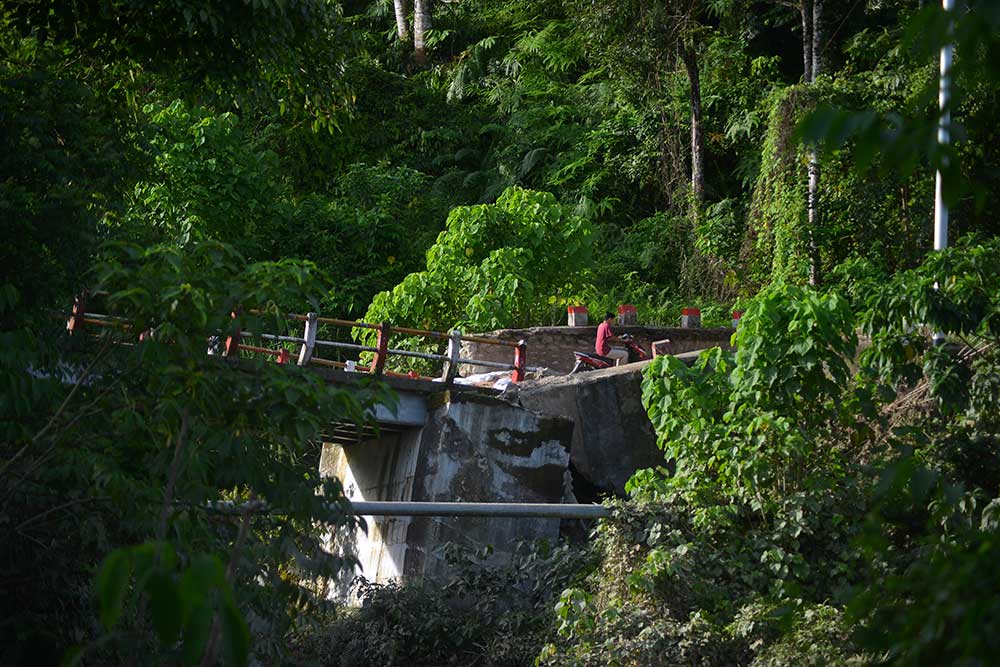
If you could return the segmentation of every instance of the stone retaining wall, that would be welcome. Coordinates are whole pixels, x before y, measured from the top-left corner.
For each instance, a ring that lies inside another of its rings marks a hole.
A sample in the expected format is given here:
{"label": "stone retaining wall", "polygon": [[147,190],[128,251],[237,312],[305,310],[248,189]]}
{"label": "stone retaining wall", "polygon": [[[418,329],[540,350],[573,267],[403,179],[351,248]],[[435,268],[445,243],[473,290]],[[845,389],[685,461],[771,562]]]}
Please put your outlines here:
{"label": "stone retaining wall", "polygon": [[[508,329],[490,332],[483,335],[510,341],[526,340],[527,344],[527,365],[534,367],[544,367],[560,373],[568,373],[574,366],[573,351],[593,352],[596,338],[597,326],[573,327],[558,326],[554,327],[536,327],[525,329]],[[664,354],[677,354],[717,346],[728,348],[734,330],[730,328],[706,328],[690,329],[675,327],[613,326],[612,330],[617,335],[629,332],[649,354],[652,342],[670,338],[671,344],[659,351]],[[462,349],[462,357],[500,362],[511,363],[513,355],[510,347],[464,342]],[[461,371],[463,376],[495,370],[486,367],[463,365]]]}

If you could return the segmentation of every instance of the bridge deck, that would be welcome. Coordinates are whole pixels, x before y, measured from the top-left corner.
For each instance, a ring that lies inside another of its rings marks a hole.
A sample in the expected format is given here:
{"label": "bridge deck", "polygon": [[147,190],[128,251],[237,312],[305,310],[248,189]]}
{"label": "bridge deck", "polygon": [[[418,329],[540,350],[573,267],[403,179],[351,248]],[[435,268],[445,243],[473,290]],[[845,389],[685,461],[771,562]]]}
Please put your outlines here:
{"label": "bridge deck", "polygon": [[[325,435],[326,440],[344,446],[348,446],[375,439],[384,434],[422,427],[426,423],[428,415],[428,398],[447,392],[451,394],[462,393],[491,396],[502,393],[494,388],[392,376],[383,376],[379,379],[397,393],[398,403],[394,411],[388,405],[378,404],[373,407],[370,413],[377,426],[365,425],[360,428],[356,424],[343,422],[334,423],[330,431]],[[330,384],[347,387],[376,379],[372,375],[327,368],[312,368]]]}
{"label": "bridge deck", "polygon": [[[488,387],[451,383],[384,375],[379,379],[398,393],[403,392],[419,394],[426,396],[447,391],[454,393],[472,392],[482,395],[499,395],[501,391]],[[365,373],[349,372],[341,369],[314,367],[311,369],[329,382],[335,384],[345,385],[356,384],[361,381],[371,381],[376,377]]]}

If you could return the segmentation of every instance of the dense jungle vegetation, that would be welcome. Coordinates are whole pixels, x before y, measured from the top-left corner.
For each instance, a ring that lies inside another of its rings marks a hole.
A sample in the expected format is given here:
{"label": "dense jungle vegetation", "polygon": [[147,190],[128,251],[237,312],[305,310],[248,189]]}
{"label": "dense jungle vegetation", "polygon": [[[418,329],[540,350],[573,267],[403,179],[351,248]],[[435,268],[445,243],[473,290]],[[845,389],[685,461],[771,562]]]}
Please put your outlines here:
{"label": "dense jungle vegetation", "polygon": [[[581,665],[993,665],[1000,652],[1000,1],[961,0],[953,13],[925,0],[417,0],[102,0],[12,0],[0,11],[0,664]],[[275,330],[285,313],[317,310],[332,316],[465,331],[558,323],[580,302],[593,313],[635,303],[641,322],[673,324],[684,306],[701,306],[705,325],[727,324],[732,308],[746,310],[732,351],[707,350],[692,368],[662,356],[645,370],[643,400],[665,455],[662,467],[637,472],[587,544],[523,544],[507,565],[485,565],[489,552],[442,546],[456,573],[448,586],[361,586],[361,609],[346,612],[325,599],[324,582],[349,563],[322,548],[321,535],[334,526],[352,526],[338,482],[317,476],[318,439],[329,420],[362,420],[369,401],[393,399],[378,382],[348,394],[293,366],[224,364],[205,354],[206,341],[232,331]],[[130,327],[108,327],[100,337],[68,336],[64,325],[74,298],[87,289]],[[951,146],[936,142],[938,49],[955,42]],[[950,249],[931,252],[936,170],[951,208]],[[246,511],[212,512],[220,499]]]}

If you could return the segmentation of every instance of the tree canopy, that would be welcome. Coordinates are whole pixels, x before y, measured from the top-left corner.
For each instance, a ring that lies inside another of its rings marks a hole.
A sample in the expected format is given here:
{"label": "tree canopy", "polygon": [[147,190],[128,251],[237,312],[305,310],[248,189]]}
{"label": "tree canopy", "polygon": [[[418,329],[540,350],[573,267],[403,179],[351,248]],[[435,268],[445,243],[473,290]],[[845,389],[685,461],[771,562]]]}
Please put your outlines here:
{"label": "tree canopy", "polygon": [[[131,663],[141,654],[151,664],[324,664],[599,665],[988,664],[997,653],[998,353],[1000,2],[968,0],[951,12],[924,0],[669,0],[356,1],[16,0],[0,7],[0,604],[0,663]],[[731,310],[746,311],[731,351],[707,350],[692,367],[660,357],[645,370],[643,402],[664,454],[662,466],[637,472],[615,518],[599,525],[588,545],[525,545],[505,570],[486,569],[484,557],[447,547],[456,579],[445,588],[367,586],[361,613],[338,617],[322,583],[351,563],[322,549],[323,532],[351,523],[337,482],[319,479],[315,458],[330,421],[365,421],[369,403],[393,398],[377,381],[354,394],[332,389],[304,370],[251,360],[252,371],[205,353],[230,334],[282,327],[286,314],[321,310],[335,317],[466,332],[562,323],[571,304],[602,312],[633,303],[643,324],[674,325],[683,307],[701,306],[706,326],[729,324]],[[949,144],[938,142],[938,50],[955,44]],[[77,297],[115,317],[99,336],[68,335],[64,320]],[[951,211],[950,249],[932,253],[936,173]],[[216,512],[228,506],[281,508],[281,512]]]}

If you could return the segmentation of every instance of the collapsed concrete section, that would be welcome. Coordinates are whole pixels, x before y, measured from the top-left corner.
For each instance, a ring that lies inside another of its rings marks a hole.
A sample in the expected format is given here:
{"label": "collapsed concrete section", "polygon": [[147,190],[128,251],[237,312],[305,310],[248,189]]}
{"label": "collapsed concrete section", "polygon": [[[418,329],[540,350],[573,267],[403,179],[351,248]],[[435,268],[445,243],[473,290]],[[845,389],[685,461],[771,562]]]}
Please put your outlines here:
{"label": "collapsed concrete section", "polygon": [[594,495],[611,494],[623,495],[626,482],[636,470],[663,464],[663,455],[656,445],[656,435],[641,402],[641,374],[647,363],[636,363],[625,366],[571,375],[545,378],[512,386],[505,395],[530,410],[564,417],[573,423],[571,454],[575,494],[583,502],[595,500]]}
{"label": "collapsed concrete section", "polygon": [[[649,361],[578,374],[547,377],[510,386],[503,396],[530,410],[563,417],[574,423],[571,450],[571,464],[575,494],[581,502],[597,501],[603,495],[625,495],[625,484],[635,471],[665,464],[664,456],[657,446],[655,433],[642,403],[642,374]],[[674,355],[689,366],[699,357],[700,349]]]}
{"label": "collapsed concrete section", "polygon": [[[429,398],[430,415],[425,426],[349,446],[324,445],[320,466],[321,475],[339,478],[350,500],[379,500],[562,503],[569,486],[569,455],[574,428],[569,418],[548,416],[491,396],[445,392]],[[444,580],[446,565],[438,547],[447,542],[477,547],[492,545],[498,558],[520,541],[559,537],[559,519],[368,517],[368,530],[332,535],[333,549],[354,552],[361,564],[359,574],[371,581],[382,582],[420,577]],[[335,594],[346,600],[353,577],[346,577]]]}

